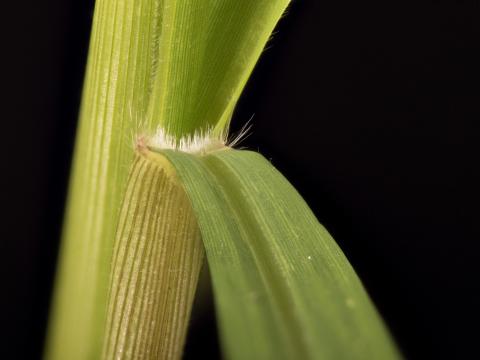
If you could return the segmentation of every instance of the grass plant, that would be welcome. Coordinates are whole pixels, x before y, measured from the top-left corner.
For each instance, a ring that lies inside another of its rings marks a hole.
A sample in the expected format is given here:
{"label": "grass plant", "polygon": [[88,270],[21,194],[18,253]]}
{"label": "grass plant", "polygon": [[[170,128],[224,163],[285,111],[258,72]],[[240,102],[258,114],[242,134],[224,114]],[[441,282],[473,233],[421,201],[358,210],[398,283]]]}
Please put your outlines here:
{"label": "grass plant", "polygon": [[52,307],[45,355],[46,359],[179,359],[181,355],[200,268],[206,256],[211,273],[224,353],[230,359],[313,359],[322,358],[393,359],[400,356],[359,279],[341,251],[288,181],[259,154],[232,149],[226,140],[233,111],[248,77],[288,4],[288,0],[97,0],[95,11],[56,285]]}

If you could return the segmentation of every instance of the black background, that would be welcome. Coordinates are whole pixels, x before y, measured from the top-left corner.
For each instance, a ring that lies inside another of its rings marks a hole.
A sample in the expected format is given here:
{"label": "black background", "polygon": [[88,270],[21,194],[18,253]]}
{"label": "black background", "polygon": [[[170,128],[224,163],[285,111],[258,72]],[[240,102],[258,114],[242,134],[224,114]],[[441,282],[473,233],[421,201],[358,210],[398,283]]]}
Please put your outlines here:
{"label": "black background", "polygon": [[[475,358],[479,331],[476,318],[478,305],[479,177],[478,161],[480,106],[480,6],[477,1],[331,1],[295,0],[257,66],[235,113],[233,127],[237,131],[254,113],[253,132],[242,145],[265,154],[299,190],[351,260],[406,356],[412,359]],[[2,343],[0,351],[20,360],[40,358],[58,242],[94,1],[28,1],[1,5],[2,142],[1,190],[0,321]],[[198,349],[204,348],[214,357],[213,322],[211,318],[195,325],[187,354],[189,358],[199,358]]]}

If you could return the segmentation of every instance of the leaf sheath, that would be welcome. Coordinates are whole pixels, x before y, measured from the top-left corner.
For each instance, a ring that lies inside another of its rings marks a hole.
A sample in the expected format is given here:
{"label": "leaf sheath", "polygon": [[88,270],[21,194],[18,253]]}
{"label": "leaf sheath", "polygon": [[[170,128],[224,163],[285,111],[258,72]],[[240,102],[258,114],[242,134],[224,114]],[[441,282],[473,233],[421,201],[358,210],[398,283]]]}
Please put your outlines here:
{"label": "leaf sheath", "polygon": [[204,257],[204,252],[196,219],[185,192],[176,179],[175,174],[162,164],[137,155],[130,175],[118,225],[112,267],[107,315],[106,337],[104,344],[103,359],[180,359],[201,264]]}

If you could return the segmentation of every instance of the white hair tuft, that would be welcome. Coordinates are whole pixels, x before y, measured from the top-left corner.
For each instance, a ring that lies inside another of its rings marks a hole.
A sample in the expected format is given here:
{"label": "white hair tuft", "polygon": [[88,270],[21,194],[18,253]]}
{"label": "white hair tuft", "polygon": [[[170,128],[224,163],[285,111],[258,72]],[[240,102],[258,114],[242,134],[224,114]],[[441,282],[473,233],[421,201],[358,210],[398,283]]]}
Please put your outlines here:
{"label": "white hair tuft", "polygon": [[151,136],[141,134],[136,137],[134,146],[137,151],[142,152],[149,150],[175,150],[195,154],[206,154],[210,152],[224,148],[226,145],[226,141],[222,136],[214,135],[213,131],[197,132],[192,135],[183,137],[179,140],[174,136],[169,134],[162,128],[158,128],[156,132]]}

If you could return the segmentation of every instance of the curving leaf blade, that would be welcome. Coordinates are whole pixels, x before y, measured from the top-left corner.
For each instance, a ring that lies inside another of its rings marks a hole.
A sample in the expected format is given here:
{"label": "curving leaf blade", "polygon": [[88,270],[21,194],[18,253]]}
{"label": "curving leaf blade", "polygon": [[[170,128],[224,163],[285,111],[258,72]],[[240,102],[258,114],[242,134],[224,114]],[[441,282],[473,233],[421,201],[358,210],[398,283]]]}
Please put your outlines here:
{"label": "curving leaf blade", "polygon": [[232,359],[394,359],[400,356],[381,319],[349,262],[326,230],[317,220],[302,198],[283,176],[264,158],[257,153],[227,149],[201,157],[173,151],[162,152],[175,167],[191,201],[199,224],[212,276],[225,354]]}

